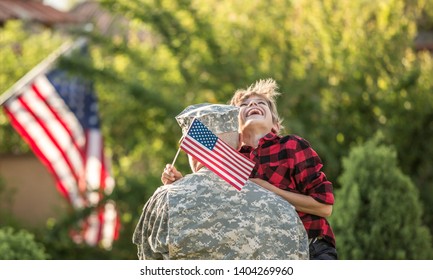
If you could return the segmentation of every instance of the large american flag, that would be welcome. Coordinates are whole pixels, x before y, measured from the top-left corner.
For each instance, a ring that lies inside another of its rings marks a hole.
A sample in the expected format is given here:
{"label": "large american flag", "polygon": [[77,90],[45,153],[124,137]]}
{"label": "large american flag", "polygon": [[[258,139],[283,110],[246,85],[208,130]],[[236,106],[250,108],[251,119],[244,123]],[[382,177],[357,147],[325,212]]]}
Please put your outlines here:
{"label": "large american flag", "polygon": [[72,235],[76,242],[84,242],[92,246],[99,244],[107,249],[118,236],[119,222],[114,202],[110,201],[102,203],[103,198],[112,192],[115,184],[110,172],[110,166],[104,153],[104,145],[100,127],[97,102],[92,83],[79,77],[69,75],[65,70],[55,69],[45,73],[39,74],[18,92],[4,103],[4,109],[12,125],[16,130],[29,145],[34,153],[47,168],[54,177],[57,188],[75,210],[82,210],[88,207],[92,210],[90,215],[80,222],[81,231]]}
{"label": "large american flag", "polygon": [[250,175],[255,163],[231,147],[219,138],[202,123],[198,119],[194,119],[188,131],[184,137],[180,146],[180,148],[200,162],[238,190],[242,189]]}

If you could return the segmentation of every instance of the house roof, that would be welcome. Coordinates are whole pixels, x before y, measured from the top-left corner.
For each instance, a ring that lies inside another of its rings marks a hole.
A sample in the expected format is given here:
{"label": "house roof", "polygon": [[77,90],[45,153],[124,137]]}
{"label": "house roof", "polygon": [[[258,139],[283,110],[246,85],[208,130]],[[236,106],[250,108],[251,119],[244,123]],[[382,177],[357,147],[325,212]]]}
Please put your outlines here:
{"label": "house roof", "polygon": [[14,0],[0,0],[0,23],[4,23],[8,20],[17,19],[32,21],[41,23],[47,25],[51,25],[61,23],[68,23],[77,22],[77,19],[68,13],[60,11],[50,6],[44,5],[43,3],[36,1]]}

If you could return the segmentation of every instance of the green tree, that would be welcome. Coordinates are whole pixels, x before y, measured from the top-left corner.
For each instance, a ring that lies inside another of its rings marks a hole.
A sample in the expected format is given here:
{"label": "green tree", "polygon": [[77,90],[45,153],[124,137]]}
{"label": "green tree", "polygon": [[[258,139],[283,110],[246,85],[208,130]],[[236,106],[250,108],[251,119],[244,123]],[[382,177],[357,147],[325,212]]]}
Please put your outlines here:
{"label": "green tree", "polygon": [[44,260],[49,258],[49,255],[45,251],[45,249],[43,245],[35,241],[34,235],[26,230],[21,230],[17,231],[10,227],[0,228],[0,259],[5,260]]}
{"label": "green tree", "polygon": [[14,190],[8,189],[6,186],[5,181],[0,175],[0,227],[2,226],[11,225],[15,223],[14,218],[12,215],[12,203],[14,195]]}
{"label": "green tree", "polygon": [[[26,29],[23,22],[16,20],[8,21],[0,30],[0,59],[1,63],[0,70],[0,93],[1,95],[29,71],[59,46],[64,38],[60,34],[44,29],[40,29],[36,26],[33,26],[33,33]],[[0,112],[0,153],[19,153],[28,152],[28,147],[20,138],[18,134],[14,132],[2,109]]]}
{"label": "green tree", "polygon": [[423,225],[421,220],[422,210],[418,189],[414,185],[409,177],[403,174],[397,163],[397,158],[395,149],[380,143],[380,137],[377,137],[351,149],[349,155],[343,159],[344,171],[340,177],[341,189],[336,192],[336,203],[334,209],[334,216],[331,222],[335,231],[339,254],[342,259],[383,259],[387,260],[406,259],[429,259],[433,257],[431,242],[432,238],[428,228]]}
{"label": "green tree", "polygon": [[[405,173],[410,175],[421,191],[424,204],[429,206],[433,201],[433,180],[431,173],[433,152],[426,143],[433,141],[431,108],[433,101],[433,84],[430,78],[433,69],[432,56],[428,53],[414,51],[413,44],[420,18],[425,22],[431,22],[431,4],[427,1],[392,0],[384,1],[346,1],[338,0],[310,1],[254,1],[245,6],[245,1],[219,1],[215,0],[199,1],[177,0],[164,1],[140,0],[103,0],[107,8],[116,13],[123,14],[147,30],[156,43],[147,57],[152,63],[141,62],[145,69],[136,68],[148,78],[142,84],[158,82],[152,88],[162,96],[178,100],[184,106],[194,102],[227,102],[236,88],[243,87],[260,78],[272,77],[276,79],[283,93],[278,102],[279,111],[285,121],[286,132],[301,135],[311,142],[324,161],[324,169],[331,181],[339,188],[337,179],[341,171],[341,158],[346,155],[352,145],[365,141],[378,129],[383,130],[389,144],[396,146],[401,167]],[[159,158],[166,162],[170,162],[170,154],[164,153],[174,146],[168,134],[156,134],[155,143],[160,143]],[[170,126],[171,135],[178,135],[177,128],[172,118],[176,110],[167,110],[165,124]],[[433,233],[433,207],[426,208],[424,220],[430,226]],[[147,151],[140,152],[140,144],[134,141],[137,153],[146,158]],[[138,101],[147,95],[144,90],[142,95],[134,96]],[[158,67],[158,71],[148,71],[161,63],[165,66]],[[147,47],[136,46],[147,54]],[[160,171],[147,169],[156,176]],[[113,140],[120,139],[117,135],[112,134]],[[126,126],[130,132],[134,126]],[[157,138],[167,140],[162,143]]]}
{"label": "green tree", "polygon": [[[92,61],[71,60],[62,62],[64,66],[89,76],[95,81],[107,151],[112,157],[116,186],[112,198],[117,201],[123,225],[119,240],[110,252],[83,249],[67,242],[64,221],[54,221],[43,236],[53,236],[46,242],[66,241],[58,244],[50,243],[50,248],[58,253],[54,258],[136,258],[135,249],[130,239],[143,205],[148,197],[160,184],[159,178],[165,163],[173,161],[181,134],[173,117],[190,103],[209,102],[226,103],[237,88],[244,87],[261,78],[275,77],[283,93],[278,100],[279,111],[284,119],[285,132],[301,135],[311,142],[323,159],[326,174],[335,184],[335,189],[340,189],[341,158],[349,153],[350,147],[367,139],[379,128],[384,132],[387,144],[393,145],[397,150],[399,165],[419,188],[425,205],[433,203],[433,179],[430,171],[433,167],[433,152],[429,144],[433,139],[431,106],[433,101],[431,75],[433,68],[431,55],[424,52],[418,53],[413,50],[413,41],[418,31],[417,26],[422,18],[422,26],[429,28],[432,18],[430,1],[420,0],[347,1],[339,0],[307,1],[274,0],[264,1],[224,0],[193,1],[189,0],[101,0],[107,10],[126,25],[116,25],[108,37],[95,30],[85,35],[91,38]],[[9,86],[58,45],[54,32],[30,33],[25,28],[8,25],[1,31],[0,42],[2,61],[13,61],[0,69],[0,84]],[[0,152],[28,152],[28,148],[11,129],[6,118],[0,112]],[[185,155],[181,154],[176,164],[182,172],[190,172]],[[433,233],[433,208],[425,206],[424,222],[430,224]],[[13,51],[14,41],[23,47],[20,55]],[[24,67],[19,63],[32,62]]]}

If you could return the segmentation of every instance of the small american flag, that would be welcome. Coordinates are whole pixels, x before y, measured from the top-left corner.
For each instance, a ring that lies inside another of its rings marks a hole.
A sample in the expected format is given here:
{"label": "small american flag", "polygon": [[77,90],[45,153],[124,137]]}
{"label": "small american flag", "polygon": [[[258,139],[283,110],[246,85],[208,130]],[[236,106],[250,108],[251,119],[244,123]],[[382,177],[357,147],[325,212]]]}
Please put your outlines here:
{"label": "small american flag", "polygon": [[180,148],[200,162],[238,190],[242,189],[250,175],[255,163],[228,145],[220,139],[202,123],[198,119],[194,119],[180,146]]}
{"label": "small american flag", "polygon": [[64,70],[54,69],[47,73],[41,73],[34,77],[27,86],[21,89],[4,103],[4,109],[10,120],[11,124],[28,144],[39,159],[47,168],[54,177],[57,188],[75,210],[81,210],[87,207],[95,207],[93,212],[82,222],[82,232],[73,235],[74,240],[78,242],[84,242],[92,246],[100,244],[104,247],[109,248],[114,240],[118,238],[119,220],[113,201],[100,205],[104,196],[110,194],[114,187],[114,181],[110,173],[110,165],[104,154],[104,146],[101,131],[96,97],[93,90],[93,83],[76,76],[72,76]]}

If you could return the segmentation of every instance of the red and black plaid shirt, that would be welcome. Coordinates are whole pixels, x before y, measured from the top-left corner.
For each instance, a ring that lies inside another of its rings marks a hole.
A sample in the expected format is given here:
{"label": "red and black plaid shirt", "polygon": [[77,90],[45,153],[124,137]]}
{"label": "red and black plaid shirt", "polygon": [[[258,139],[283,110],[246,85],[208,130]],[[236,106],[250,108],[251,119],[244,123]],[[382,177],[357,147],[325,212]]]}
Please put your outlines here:
{"label": "red and black plaid shirt", "polygon": [[[333,186],[331,182],[327,180],[326,176],[321,170],[323,165],[318,155],[306,140],[294,135],[290,135],[283,137],[270,133],[259,140],[258,147],[255,149],[245,146],[239,151],[257,163],[255,166],[250,177],[263,179],[279,188],[301,194],[308,195],[312,197],[319,202],[332,205],[334,204]],[[335,246],[335,237],[330,225],[326,219],[312,214],[297,211],[306,229],[309,238],[322,237]]]}

